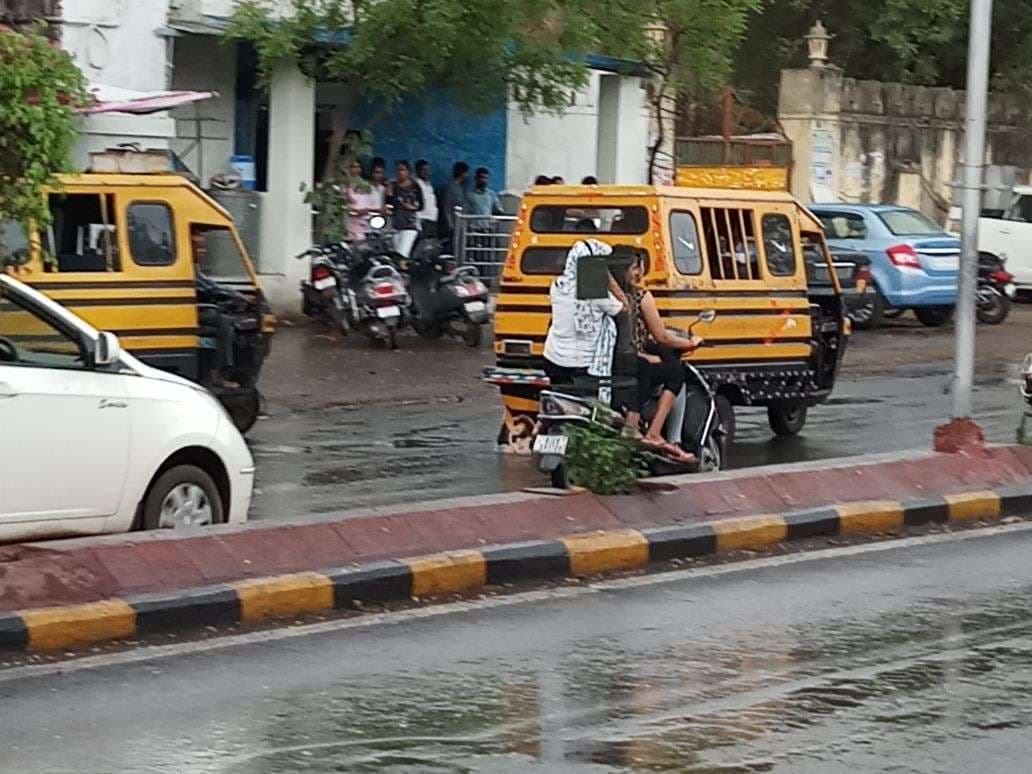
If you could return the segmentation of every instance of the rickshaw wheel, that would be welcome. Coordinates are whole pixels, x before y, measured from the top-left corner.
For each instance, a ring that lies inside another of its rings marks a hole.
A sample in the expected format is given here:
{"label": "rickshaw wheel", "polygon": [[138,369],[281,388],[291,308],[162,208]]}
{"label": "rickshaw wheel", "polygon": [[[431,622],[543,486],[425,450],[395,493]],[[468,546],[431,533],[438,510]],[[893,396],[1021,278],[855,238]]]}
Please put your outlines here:
{"label": "rickshaw wheel", "polygon": [[246,397],[242,396],[230,402],[226,407],[235,426],[242,434],[246,433],[254,426],[260,414],[260,398],[258,390],[254,389],[249,391]]}

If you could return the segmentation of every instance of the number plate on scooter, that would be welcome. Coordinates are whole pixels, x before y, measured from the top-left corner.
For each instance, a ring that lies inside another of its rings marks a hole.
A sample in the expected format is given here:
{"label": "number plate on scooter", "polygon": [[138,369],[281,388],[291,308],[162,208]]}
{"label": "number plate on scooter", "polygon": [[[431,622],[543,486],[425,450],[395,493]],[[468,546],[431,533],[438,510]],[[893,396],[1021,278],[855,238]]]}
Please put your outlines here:
{"label": "number plate on scooter", "polygon": [[486,310],[486,304],[482,301],[472,301],[464,304],[464,308],[467,313],[471,313],[482,312]]}
{"label": "number plate on scooter", "polygon": [[538,435],[534,442],[533,451],[538,454],[564,456],[566,451],[568,439],[565,435]]}
{"label": "number plate on scooter", "polygon": [[326,277],[313,281],[313,287],[318,290],[321,290],[336,286],[336,279],[332,277]]}
{"label": "number plate on scooter", "polygon": [[400,316],[400,310],[398,306],[390,306],[378,307],[376,311],[378,318],[385,319]]}

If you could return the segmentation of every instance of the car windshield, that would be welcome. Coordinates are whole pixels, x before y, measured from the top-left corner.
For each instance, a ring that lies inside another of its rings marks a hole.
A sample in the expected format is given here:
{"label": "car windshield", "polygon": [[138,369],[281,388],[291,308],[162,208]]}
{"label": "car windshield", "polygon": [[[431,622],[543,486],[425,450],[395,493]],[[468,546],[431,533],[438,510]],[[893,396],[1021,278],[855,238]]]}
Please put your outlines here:
{"label": "car windshield", "polygon": [[877,213],[879,218],[894,235],[915,235],[940,234],[944,230],[940,226],[915,210],[892,210]]}

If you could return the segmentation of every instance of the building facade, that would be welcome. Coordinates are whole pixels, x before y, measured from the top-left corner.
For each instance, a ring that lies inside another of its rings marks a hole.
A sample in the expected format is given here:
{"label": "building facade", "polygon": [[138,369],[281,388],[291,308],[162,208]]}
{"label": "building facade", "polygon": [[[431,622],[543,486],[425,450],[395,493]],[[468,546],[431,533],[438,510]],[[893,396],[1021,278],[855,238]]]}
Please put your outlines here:
{"label": "building facade", "polygon": [[[292,258],[311,243],[312,211],[303,199],[321,172],[336,107],[344,100],[335,84],[309,81],[294,66],[284,66],[272,75],[267,88],[259,88],[254,54],[247,46],[223,43],[222,35],[235,4],[230,0],[39,0],[40,14],[48,16],[62,46],[71,53],[91,83],[140,92],[175,90],[215,91],[219,97],[161,114],[138,116],[103,114],[83,119],[74,161],[87,167],[90,152],[127,142],[174,151],[205,187],[213,177],[229,171],[233,156],[253,159],[257,189],[241,213],[254,257],[276,312],[290,314],[297,310],[297,285],[307,266]],[[647,97],[648,75],[626,62],[594,56],[588,85],[570,96],[570,104],[562,115],[542,113],[526,116],[502,94],[495,110],[477,116],[464,113],[438,93],[415,96],[384,117],[370,106],[360,106],[352,112],[351,127],[360,130],[373,123],[374,153],[389,161],[427,159],[432,163],[436,184],[443,185],[452,164],[459,160],[491,169],[493,188],[519,194],[538,174],[559,175],[573,183],[590,174],[604,182],[637,183],[646,181],[651,122]]]}

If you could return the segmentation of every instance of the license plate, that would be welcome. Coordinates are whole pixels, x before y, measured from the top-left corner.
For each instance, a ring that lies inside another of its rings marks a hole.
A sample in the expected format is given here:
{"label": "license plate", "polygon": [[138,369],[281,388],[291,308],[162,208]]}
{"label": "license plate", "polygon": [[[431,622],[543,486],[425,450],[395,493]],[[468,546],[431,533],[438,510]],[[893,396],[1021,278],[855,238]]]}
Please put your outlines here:
{"label": "license plate", "polygon": [[327,277],[313,281],[313,287],[318,290],[321,290],[336,286],[336,279],[332,277]]}
{"label": "license plate", "polygon": [[391,306],[378,307],[376,310],[377,316],[382,319],[396,317],[400,316],[400,310],[398,306],[393,305]]}
{"label": "license plate", "polygon": [[1016,285],[1012,283],[1007,283],[1004,288],[1005,292],[1009,297],[1013,298],[1016,293]]}
{"label": "license plate", "polygon": [[482,301],[472,301],[464,304],[465,311],[469,313],[474,313],[486,311],[486,304]]}
{"label": "license plate", "polygon": [[535,438],[533,450],[536,453],[546,455],[565,455],[568,439],[565,435],[539,435]]}
{"label": "license plate", "polygon": [[938,257],[931,257],[927,259],[928,265],[932,270],[939,271],[955,271],[959,269],[959,256],[940,256]]}

